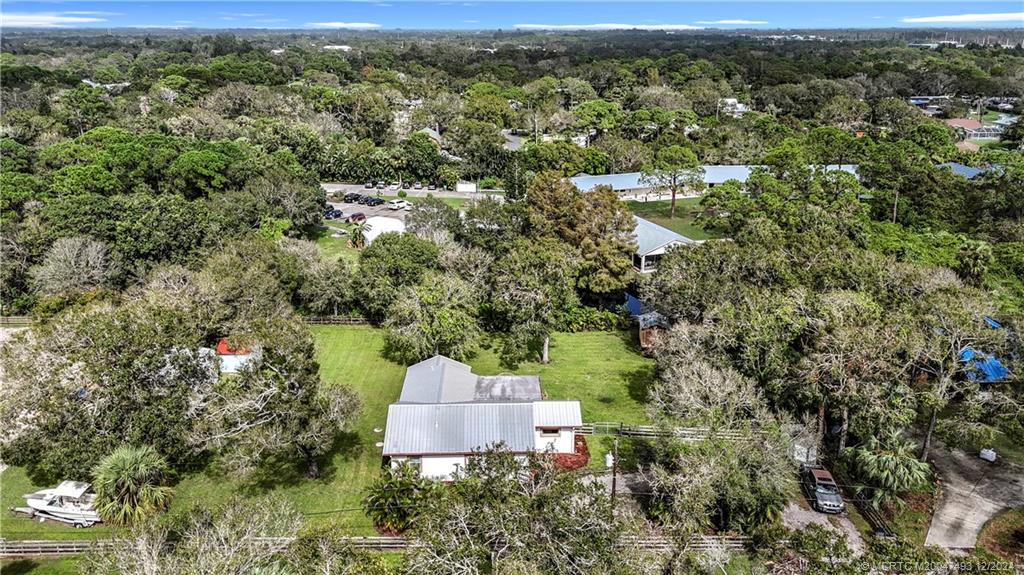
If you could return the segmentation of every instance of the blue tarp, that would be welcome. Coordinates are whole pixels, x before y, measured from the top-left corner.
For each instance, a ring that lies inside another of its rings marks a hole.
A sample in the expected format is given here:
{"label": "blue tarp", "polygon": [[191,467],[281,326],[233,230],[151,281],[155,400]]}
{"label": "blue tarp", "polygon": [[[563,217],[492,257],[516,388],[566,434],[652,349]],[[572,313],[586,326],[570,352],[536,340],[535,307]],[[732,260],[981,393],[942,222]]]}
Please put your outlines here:
{"label": "blue tarp", "polygon": [[980,381],[986,383],[991,383],[998,382],[1007,376],[1008,370],[998,359],[990,355],[979,352],[970,347],[965,347],[959,354],[961,362],[972,364],[973,370],[967,373],[967,378],[972,381]]}
{"label": "blue tarp", "polygon": [[644,314],[644,306],[642,302],[634,296],[628,293],[625,293],[625,305],[630,315],[635,317]]}

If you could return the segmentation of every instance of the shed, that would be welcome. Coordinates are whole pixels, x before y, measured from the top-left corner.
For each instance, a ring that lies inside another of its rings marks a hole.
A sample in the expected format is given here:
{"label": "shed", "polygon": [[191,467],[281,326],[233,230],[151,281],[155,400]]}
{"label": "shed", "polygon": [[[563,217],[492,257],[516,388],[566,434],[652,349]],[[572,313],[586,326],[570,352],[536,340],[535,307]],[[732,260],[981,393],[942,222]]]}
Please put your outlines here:
{"label": "shed", "polygon": [[668,319],[657,311],[651,311],[637,317],[639,343],[642,350],[649,350],[656,344],[658,340],[670,326]]}
{"label": "shed", "polygon": [[232,374],[237,373],[255,357],[254,351],[250,348],[242,346],[231,346],[226,337],[221,337],[216,344],[215,350],[219,360],[221,373],[226,374]]}
{"label": "shed", "polygon": [[380,216],[374,216],[367,219],[364,234],[366,245],[369,245],[378,237],[385,233],[404,233],[406,229],[404,221],[395,218]]}

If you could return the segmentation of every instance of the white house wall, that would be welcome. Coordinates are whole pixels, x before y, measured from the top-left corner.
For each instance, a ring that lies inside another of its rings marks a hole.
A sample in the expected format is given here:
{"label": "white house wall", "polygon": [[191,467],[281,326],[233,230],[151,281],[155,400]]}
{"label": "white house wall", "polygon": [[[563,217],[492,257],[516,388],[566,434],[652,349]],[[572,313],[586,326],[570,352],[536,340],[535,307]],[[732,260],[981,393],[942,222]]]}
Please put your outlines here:
{"label": "white house wall", "polygon": [[572,453],[574,450],[574,432],[572,428],[562,428],[557,436],[544,436],[539,428],[535,430],[535,449],[540,452],[544,452],[550,450],[556,453]]}

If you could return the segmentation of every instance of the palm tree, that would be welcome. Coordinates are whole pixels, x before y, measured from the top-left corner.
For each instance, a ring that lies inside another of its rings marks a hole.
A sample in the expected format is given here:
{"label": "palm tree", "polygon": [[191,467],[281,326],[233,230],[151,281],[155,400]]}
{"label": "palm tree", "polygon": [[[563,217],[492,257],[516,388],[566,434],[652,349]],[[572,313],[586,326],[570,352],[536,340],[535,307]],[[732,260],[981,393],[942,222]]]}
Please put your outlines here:
{"label": "palm tree", "polygon": [[904,503],[898,494],[925,487],[930,474],[930,466],[916,458],[916,444],[903,438],[898,431],[891,431],[880,438],[872,436],[862,445],[846,450],[846,457],[859,483],[864,483],[855,491],[871,496],[871,505],[878,509],[885,503],[893,503],[900,507]]}
{"label": "palm tree", "polygon": [[168,473],[168,465],[152,446],[123,446],[116,449],[99,463],[93,471],[93,486],[96,494],[95,507],[103,521],[115,525],[130,525],[166,508],[173,493],[172,488],[165,485]]}
{"label": "palm tree", "polygon": [[379,479],[370,487],[368,495],[364,499],[364,508],[373,521],[378,530],[385,533],[401,533],[410,528],[415,520],[419,505],[434,486],[432,481],[420,477],[418,468],[411,465],[406,461],[398,466],[386,468]]}
{"label": "palm tree", "polygon": [[351,231],[351,238],[352,246],[358,249],[364,248],[366,241],[366,234],[372,227],[364,220],[354,225]]}

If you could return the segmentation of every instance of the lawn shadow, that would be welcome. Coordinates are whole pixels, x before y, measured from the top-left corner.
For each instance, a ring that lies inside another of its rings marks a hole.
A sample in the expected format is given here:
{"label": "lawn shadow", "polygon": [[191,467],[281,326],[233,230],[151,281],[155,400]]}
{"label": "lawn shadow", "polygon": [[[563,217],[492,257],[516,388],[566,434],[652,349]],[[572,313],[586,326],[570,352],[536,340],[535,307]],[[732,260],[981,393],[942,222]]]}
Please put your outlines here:
{"label": "lawn shadow", "polygon": [[239,490],[249,495],[257,495],[281,487],[292,487],[307,482],[315,482],[325,484],[332,483],[338,468],[335,463],[337,457],[346,460],[359,458],[365,446],[357,432],[344,432],[337,435],[329,450],[316,459],[319,473],[316,477],[310,477],[308,462],[301,457],[270,457],[263,461],[246,478]]}
{"label": "lawn shadow", "polygon": [[5,575],[23,575],[33,572],[40,564],[34,560],[22,559],[5,564],[0,569],[0,574]]}
{"label": "lawn shadow", "polygon": [[630,397],[639,403],[644,404],[648,402],[650,392],[655,380],[655,365],[646,365],[624,374],[627,384],[627,389]]}

